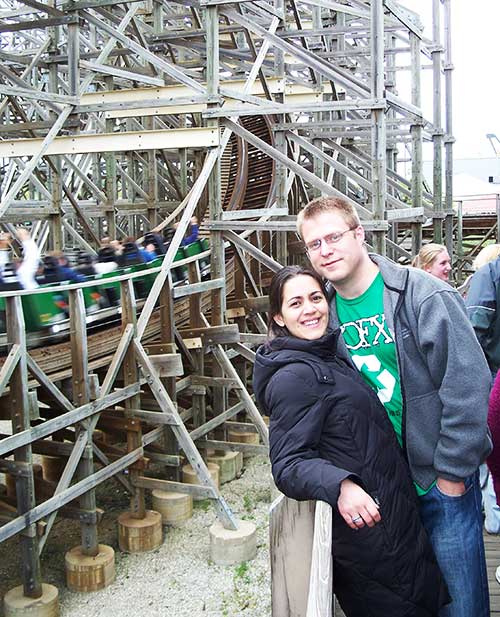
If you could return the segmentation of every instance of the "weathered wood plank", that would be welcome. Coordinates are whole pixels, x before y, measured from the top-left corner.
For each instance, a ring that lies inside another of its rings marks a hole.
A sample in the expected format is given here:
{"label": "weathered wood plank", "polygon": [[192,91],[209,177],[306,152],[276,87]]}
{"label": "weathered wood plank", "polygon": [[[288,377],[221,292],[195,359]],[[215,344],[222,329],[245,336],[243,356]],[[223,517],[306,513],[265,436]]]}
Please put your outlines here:
{"label": "weathered wood plank", "polygon": [[321,501],[317,501],[316,506],[314,525],[314,534],[307,609],[306,617],[332,617],[333,582],[332,539],[332,509],[330,505]]}
{"label": "weathered wood plank", "polygon": [[281,495],[270,505],[270,549],[271,571],[272,617],[306,617],[314,531],[314,524],[315,502],[311,501],[298,502]]}

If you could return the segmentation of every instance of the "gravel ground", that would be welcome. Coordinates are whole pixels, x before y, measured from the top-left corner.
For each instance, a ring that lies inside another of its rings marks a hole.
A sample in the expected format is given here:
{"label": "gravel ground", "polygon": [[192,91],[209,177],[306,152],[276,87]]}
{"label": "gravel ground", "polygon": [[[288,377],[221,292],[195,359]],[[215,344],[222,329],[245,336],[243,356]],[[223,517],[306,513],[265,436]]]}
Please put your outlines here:
{"label": "gravel ground", "polygon": [[[271,617],[269,552],[268,547],[268,513],[271,495],[271,488],[269,463],[266,457],[254,457],[248,461],[241,477],[223,486],[222,493],[237,518],[251,520],[257,526],[257,557],[252,561],[236,566],[217,566],[209,562],[209,528],[215,519],[214,509],[208,500],[196,503],[193,517],[180,528],[167,527],[163,545],[153,552],[144,554],[123,554],[116,550],[116,582],[102,591],[89,594],[73,593],[59,584],[61,617],[123,617],[133,615],[144,617]],[[43,569],[46,574],[50,567],[46,565]]]}

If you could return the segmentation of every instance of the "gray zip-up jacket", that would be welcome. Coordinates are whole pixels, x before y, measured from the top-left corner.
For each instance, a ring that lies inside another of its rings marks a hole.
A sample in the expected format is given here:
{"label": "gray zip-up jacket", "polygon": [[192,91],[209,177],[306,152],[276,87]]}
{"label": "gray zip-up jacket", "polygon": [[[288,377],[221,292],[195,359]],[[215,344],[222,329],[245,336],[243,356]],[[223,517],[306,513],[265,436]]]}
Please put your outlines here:
{"label": "gray zip-up jacket", "polygon": [[[400,266],[381,256],[370,253],[370,258],[379,268],[385,285],[384,296],[384,308],[386,322],[395,340],[403,400],[403,446],[413,478],[422,488],[427,489],[439,477],[453,481],[462,481],[473,474],[491,451],[491,441],[487,427],[487,411],[491,377],[486,360],[467,316],[464,304],[458,292],[447,284],[419,270]],[[330,327],[339,327],[333,290],[330,306]],[[350,361],[349,353],[341,336],[338,349],[340,354]]]}

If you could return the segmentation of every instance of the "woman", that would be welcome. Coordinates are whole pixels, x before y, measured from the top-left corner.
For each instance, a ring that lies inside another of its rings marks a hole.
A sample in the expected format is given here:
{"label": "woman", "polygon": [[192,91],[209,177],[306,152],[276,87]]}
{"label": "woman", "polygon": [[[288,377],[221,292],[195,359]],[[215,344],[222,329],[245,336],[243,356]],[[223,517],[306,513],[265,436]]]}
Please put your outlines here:
{"label": "woman", "polygon": [[434,243],[430,243],[423,246],[416,257],[412,260],[412,266],[421,269],[438,278],[446,282],[448,282],[451,269],[451,260],[446,247],[443,245]]}
{"label": "woman", "polygon": [[375,393],[367,386],[354,368],[337,358],[335,353],[339,331],[327,330],[329,309],[321,277],[313,272],[297,266],[282,268],[274,277],[270,289],[269,342],[257,351],[254,376],[254,389],[260,409],[270,416],[270,454],[274,479],[279,489],[289,497],[299,500],[313,499],[326,501],[333,507],[333,533],[332,537],[334,590],[347,617],[434,617],[449,598],[429,541],[419,519],[416,493],[389,420]]}

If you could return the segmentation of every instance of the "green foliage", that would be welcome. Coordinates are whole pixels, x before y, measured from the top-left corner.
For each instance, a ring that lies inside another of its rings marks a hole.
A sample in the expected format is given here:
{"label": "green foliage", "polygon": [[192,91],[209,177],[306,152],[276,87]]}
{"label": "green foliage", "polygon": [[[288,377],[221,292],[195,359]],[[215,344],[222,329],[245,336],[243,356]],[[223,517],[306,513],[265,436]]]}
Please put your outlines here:
{"label": "green foliage", "polygon": [[254,503],[252,497],[247,494],[243,496],[243,506],[246,512],[250,512],[253,511],[254,507]]}

